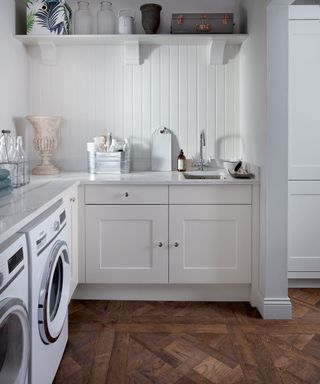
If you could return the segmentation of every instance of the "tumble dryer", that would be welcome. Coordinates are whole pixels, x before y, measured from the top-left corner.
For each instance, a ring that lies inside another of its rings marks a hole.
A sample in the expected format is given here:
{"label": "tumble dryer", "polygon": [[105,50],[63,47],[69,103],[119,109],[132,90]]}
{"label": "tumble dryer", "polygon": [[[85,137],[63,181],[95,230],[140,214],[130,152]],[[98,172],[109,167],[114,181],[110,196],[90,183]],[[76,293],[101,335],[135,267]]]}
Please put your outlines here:
{"label": "tumble dryer", "polygon": [[0,383],[11,384],[21,384],[28,383],[28,373],[30,350],[30,329],[28,313],[28,262],[27,247],[25,235],[18,234],[12,237],[0,245]]}

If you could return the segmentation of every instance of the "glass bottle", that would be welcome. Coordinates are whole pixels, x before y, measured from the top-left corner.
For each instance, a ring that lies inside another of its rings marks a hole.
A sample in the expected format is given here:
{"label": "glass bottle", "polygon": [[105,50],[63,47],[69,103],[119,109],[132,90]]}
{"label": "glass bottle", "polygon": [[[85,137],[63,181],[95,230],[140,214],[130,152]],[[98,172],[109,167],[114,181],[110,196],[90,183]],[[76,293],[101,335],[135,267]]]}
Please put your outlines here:
{"label": "glass bottle", "polygon": [[75,30],[75,34],[92,34],[93,32],[93,19],[90,13],[89,8],[89,2],[85,1],[78,1],[78,9],[75,13],[74,26]]}
{"label": "glass bottle", "polygon": [[177,160],[177,170],[181,172],[187,171],[186,170],[186,158],[183,152],[183,150],[180,150],[180,153]]}
{"label": "glass bottle", "polygon": [[112,3],[107,1],[102,1],[101,4],[101,8],[97,16],[98,34],[114,34],[115,32],[115,16],[114,12],[112,8]]}

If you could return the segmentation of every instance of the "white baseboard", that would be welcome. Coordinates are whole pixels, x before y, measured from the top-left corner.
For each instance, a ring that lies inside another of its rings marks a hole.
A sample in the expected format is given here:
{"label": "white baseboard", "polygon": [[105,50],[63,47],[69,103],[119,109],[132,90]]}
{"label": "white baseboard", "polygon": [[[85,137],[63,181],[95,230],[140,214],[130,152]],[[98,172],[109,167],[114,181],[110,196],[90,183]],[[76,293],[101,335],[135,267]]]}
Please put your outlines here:
{"label": "white baseboard", "polygon": [[251,298],[251,284],[238,284],[200,285],[187,285],[183,284],[169,285],[127,284],[129,285],[117,284],[79,284],[72,298],[74,299],[95,300],[126,300],[165,301],[231,301],[250,302]]}
{"label": "white baseboard", "polygon": [[258,291],[258,303],[257,307],[261,315],[265,319],[292,319],[292,307],[291,302],[289,297],[270,298],[266,298]]}
{"label": "white baseboard", "polygon": [[320,279],[302,279],[298,278],[300,279],[290,279],[288,280],[288,284],[289,288],[320,288]]}

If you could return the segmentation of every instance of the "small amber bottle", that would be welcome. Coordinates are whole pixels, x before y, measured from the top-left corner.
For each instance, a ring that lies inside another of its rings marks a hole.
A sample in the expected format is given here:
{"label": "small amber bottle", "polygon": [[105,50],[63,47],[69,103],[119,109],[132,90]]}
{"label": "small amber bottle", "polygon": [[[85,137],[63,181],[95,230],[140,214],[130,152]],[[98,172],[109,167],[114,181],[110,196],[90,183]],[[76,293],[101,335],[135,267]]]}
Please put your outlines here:
{"label": "small amber bottle", "polygon": [[186,158],[183,152],[183,150],[180,150],[180,153],[177,159],[177,170],[180,172],[182,172],[186,171]]}

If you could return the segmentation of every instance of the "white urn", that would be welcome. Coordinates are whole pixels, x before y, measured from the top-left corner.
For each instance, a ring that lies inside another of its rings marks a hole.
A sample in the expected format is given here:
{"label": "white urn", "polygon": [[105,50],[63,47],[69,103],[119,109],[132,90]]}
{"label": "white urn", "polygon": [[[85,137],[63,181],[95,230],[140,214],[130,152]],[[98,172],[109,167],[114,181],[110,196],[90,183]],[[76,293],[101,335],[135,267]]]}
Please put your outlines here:
{"label": "white urn", "polygon": [[41,160],[41,164],[35,166],[32,170],[32,175],[54,175],[60,172],[58,168],[51,163],[51,159],[53,152],[57,149],[58,145],[57,131],[62,121],[62,117],[50,116],[27,116],[26,119],[33,127],[34,131],[33,148],[40,153]]}

